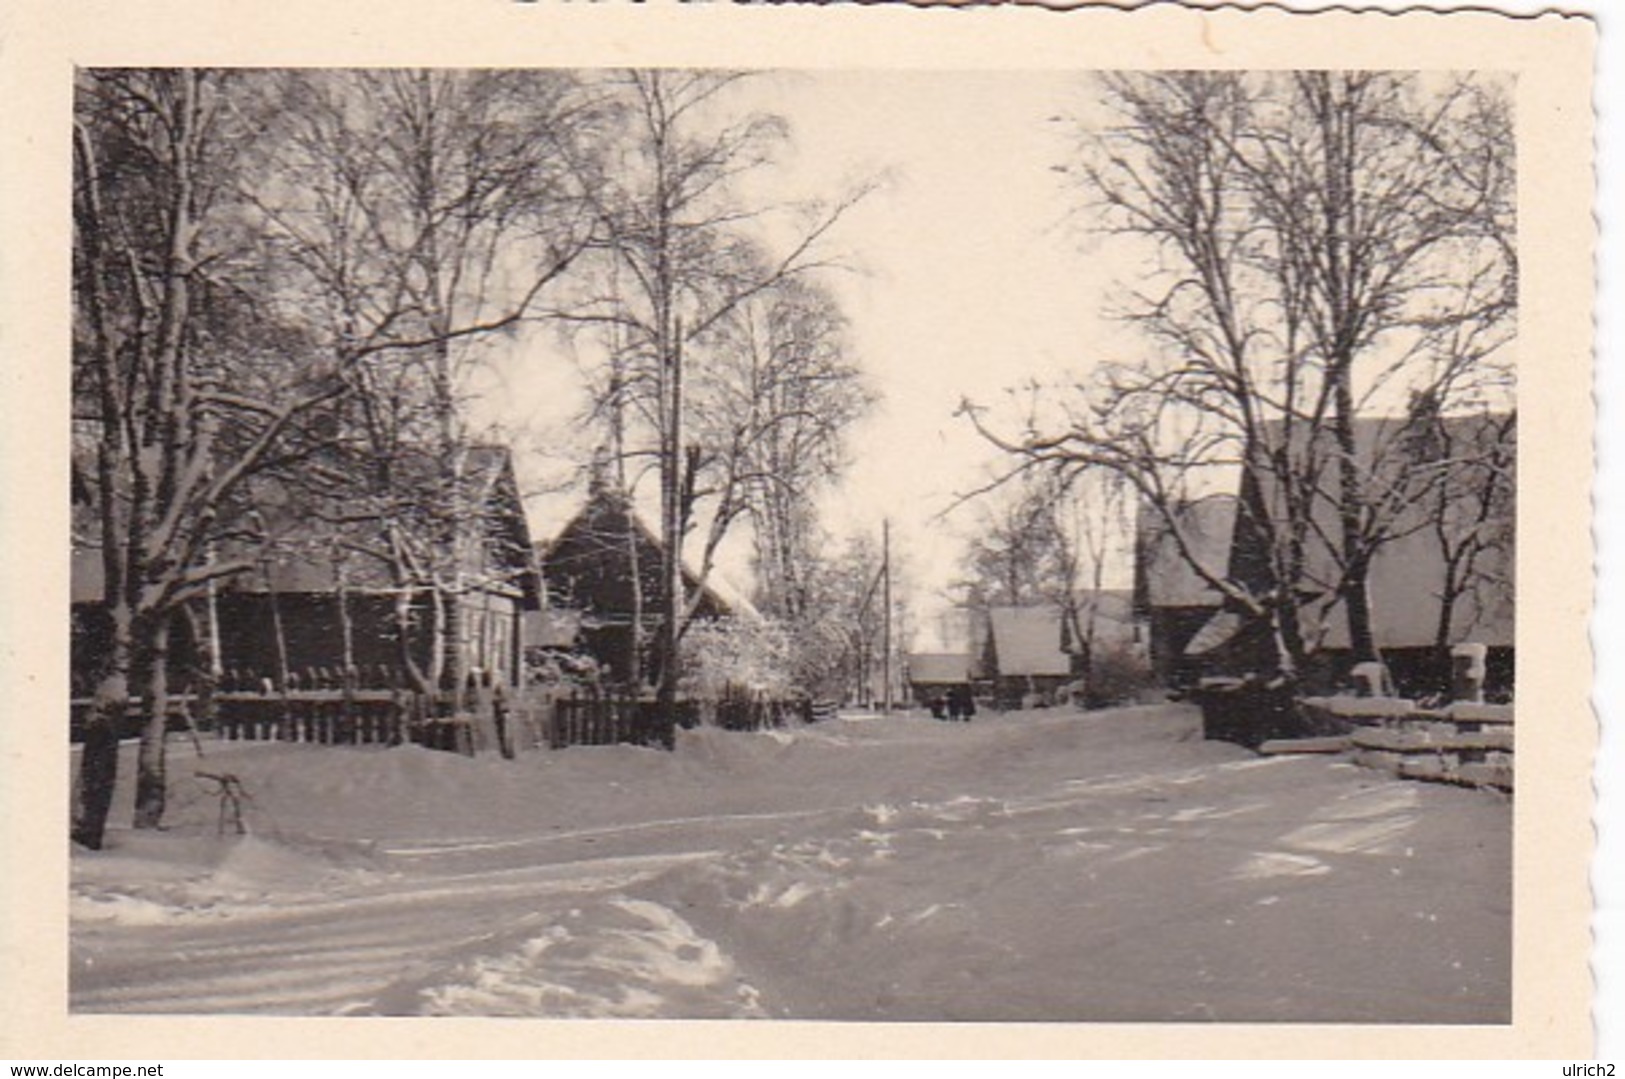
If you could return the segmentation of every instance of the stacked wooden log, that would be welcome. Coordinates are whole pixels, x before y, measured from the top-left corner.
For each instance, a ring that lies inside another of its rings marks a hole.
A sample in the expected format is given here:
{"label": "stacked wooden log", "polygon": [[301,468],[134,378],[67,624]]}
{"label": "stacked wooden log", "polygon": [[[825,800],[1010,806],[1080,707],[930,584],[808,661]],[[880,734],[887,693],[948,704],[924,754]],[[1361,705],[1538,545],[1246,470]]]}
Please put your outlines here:
{"label": "stacked wooden log", "polygon": [[1415,702],[1394,698],[1330,698],[1309,698],[1301,702],[1302,708],[1346,725],[1347,733],[1323,738],[1289,740],[1267,743],[1260,750],[1266,753],[1348,752],[1354,763],[1391,772],[1399,777],[1511,791],[1514,785],[1514,707],[1462,701],[1437,708],[1420,708]]}
{"label": "stacked wooden log", "polygon": [[1511,791],[1514,784],[1513,749],[1513,708],[1509,705],[1458,704],[1435,710],[1417,710],[1380,725],[1356,731],[1352,737],[1355,763],[1387,770],[1403,777]]}

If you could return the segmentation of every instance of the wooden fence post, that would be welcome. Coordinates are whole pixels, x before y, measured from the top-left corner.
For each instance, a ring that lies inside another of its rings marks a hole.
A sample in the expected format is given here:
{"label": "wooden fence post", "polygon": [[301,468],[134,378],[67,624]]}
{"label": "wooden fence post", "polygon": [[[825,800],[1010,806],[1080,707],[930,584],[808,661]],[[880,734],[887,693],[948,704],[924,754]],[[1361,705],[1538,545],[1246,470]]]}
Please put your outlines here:
{"label": "wooden fence post", "polygon": [[1484,700],[1484,688],[1487,675],[1487,646],[1480,643],[1465,643],[1456,645],[1451,649],[1452,671],[1452,700],[1465,702],[1480,703]]}

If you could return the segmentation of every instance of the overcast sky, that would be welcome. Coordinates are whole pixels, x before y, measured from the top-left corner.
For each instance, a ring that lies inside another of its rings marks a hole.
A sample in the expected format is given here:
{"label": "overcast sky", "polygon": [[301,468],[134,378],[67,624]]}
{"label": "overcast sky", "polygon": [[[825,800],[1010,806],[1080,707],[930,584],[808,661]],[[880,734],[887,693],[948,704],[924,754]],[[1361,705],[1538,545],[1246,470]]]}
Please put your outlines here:
{"label": "overcast sky", "polygon": [[[952,415],[963,397],[996,405],[1006,387],[1079,369],[1127,343],[1121,328],[1098,317],[1113,274],[1084,244],[1067,213],[1074,204],[1053,167],[1068,153],[1067,126],[1050,118],[1079,111],[1088,96],[1083,73],[835,72],[769,74],[741,91],[736,103],[779,113],[791,123],[791,139],[775,169],[757,179],[785,198],[834,193],[858,178],[884,173],[888,181],[845,219],[831,244],[849,254],[860,271],[830,278],[852,322],[854,353],[881,400],[851,436],[852,464],[843,484],[824,501],[824,521],[839,536],[863,529],[877,535],[887,517],[919,611],[939,609],[976,515],[969,507],[938,520],[956,496],[982,483],[996,457],[963,419]],[[531,439],[562,448],[558,424],[578,402],[572,365],[562,355],[538,359],[533,342],[523,357],[511,358],[492,406],[509,423],[526,418]],[[529,505],[538,539],[555,532],[572,505],[567,497],[537,497]],[[739,544],[726,567],[734,577],[746,574],[745,545]],[[523,467],[535,477],[541,463],[534,456]]]}

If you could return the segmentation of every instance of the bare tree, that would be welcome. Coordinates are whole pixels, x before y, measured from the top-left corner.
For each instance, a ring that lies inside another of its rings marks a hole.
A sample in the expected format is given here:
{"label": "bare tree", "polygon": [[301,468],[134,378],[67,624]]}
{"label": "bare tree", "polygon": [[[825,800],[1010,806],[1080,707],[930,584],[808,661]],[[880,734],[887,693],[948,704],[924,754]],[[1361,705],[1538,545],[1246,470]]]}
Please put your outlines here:
{"label": "bare tree", "polygon": [[708,338],[692,380],[693,440],[701,448],[694,502],[710,501],[698,573],[704,579],[733,520],[747,518],[752,526],[760,591],[770,613],[794,619],[806,610],[806,590],[800,571],[808,562],[817,521],[814,499],[844,466],[847,431],[872,402],[859,370],[847,355],[846,324],[833,298],[807,281],[785,281],[739,305]]}
{"label": "bare tree", "polygon": [[[741,195],[739,179],[771,164],[773,151],[788,135],[782,119],[764,114],[730,115],[725,100],[746,75],[732,72],[655,70],[623,72],[611,80],[624,109],[622,142],[596,191],[604,270],[597,287],[563,317],[607,328],[611,356],[601,398],[622,460],[652,460],[658,471],[663,559],[660,593],[659,695],[666,710],[674,705],[681,631],[686,605],[680,568],[684,538],[690,529],[706,452],[686,434],[685,367],[722,332],[721,324],[754,298],[830,263],[821,249],[828,233],[864,192],[860,189],[818,206],[752,205]],[[712,513],[726,524],[745,511],[720,493]],[[648,443],[634,443],[633,430],[648,433]]]}
{"label": "bare tree", "polygon": [[136,824],[151,827],[161,818],[164,801],[163,731],[168,709],[168,641],[175,615],[219,577],[251,568],[251,563],[210,562],[208,546],[227,528],[244,480],[274,463],[288,436],[344,391],[343,369],[311,351],[300,332],[249,302],[239,289],[257,271],[250,241],[237,226],[240,139],[255,117],[239,104],[253,99],[250,76],[183,69],[160,71],[86,71],[76,87],[74,183],[76,437],[91,465],[80,472],[102,565],[108,632],[76,787],[73,838],[99,849],[116,777],[118,733],[131,697],[131,674],[140,673],[149,716],[140,751]]}
{"label": "bare tree", "polygon": [[[386,357],[444,356],[452,343],[513,326],[574,253],[555,249],[515,271],[496,302],[466,306],[467,278],[495,273],[498,263],[486,221],[524,222],[535,203],[520,197],[480,214],[492,189],[518,185],[490,159],[468,153],[459,171],[428,176],[441,201],[423,201],[425,153],[439,127],[393,131],[419,152],[392,174],[379,144],[358,138],[342,157],[310,158],[309,149],[386,103],[338,91],[339,78],[286,81],[271,73],[176,69],[84,71],[77,86],[74,148],[76,445],[89,465],[75,470],[102,563],[108,633],[76,789],[73,838],[89,847],[101,846],[117,768],[117,737],[138,672],[149,717],[140,751],[136,824],[154,827],[164,812],[168,641],[178,612],[222,578],[254,569],[256,485],[272,477],[307,474],[334,445],[344,419],[338,408]],[[416,79],[378,74],[371,88],[395,92],[404,117]]]}
{"label": "bare tree", "polygon": [[1083,687],[1084,700],[1092,705],[1097,701],[1096,670],[1103,620],[1109,616],[1105,608],[1107,568],[1129,547],[1129,529],[1122,482],[1110,472],[1085,472],[1069,477],[1050,473],[1045,494],[1056,522],[1058,578],[1065,584],[1061,607]]}
{"label": "bare tree", "polygon": [[[1433,641],[1440,672],[1450,671],[1450,652],[1459,622],[1469,623],[1507,613],[1496,608],[1508,601],[1514,557],[1516,414],[1441,416],[1433,399],[1425,396],[1413,401],[1411,421],[1403,436],[1413,458],[1447,470],[1448,482],[1438,484],[1418,512],[1443,559],[1437,587],[1438,609]],[[1439,692],[1450,690],[1447,680],[1436,687]]]}
{"label": "bare tree", "polygon": [[[1376,656],[1367,578],[1374,553],[1409,526],[1405,507],[1446,481],[1449,468],[1396,458],[1398,439],[1356,440],[1357,417],[1399,413],[1389,434],[1402,428],[1405,393],[1433,392],[1450,411],[1505,397],[1516,269],[1511,242],[1511,144],[1504,88],[1492,81],[1383,73],[1246,74],[1185,72],[1109,76],[1102,81],[1111,121],[1090,131],[1072,174],[1089,194],[1097,226],[1144,259],[1145,275],[1119,312],[1145,331],[1153,351],[1141,360],[1103,364],[1096,384],[1015,432],[993,430],[983,411],[968,409],[980,428],[1026,466],[1111,470],[1153,512],[1195,571],[1237,609],[1268,623],[1280,673],[1296,678],[1327,611],[1342,603],[1358,658]],[[1247,576],[1204,563],[1182,526],[1182,507],[1239,474],[1246,478],[1240,514],[1263,555]]]}
{"label": "bare tree", "polygon": [[[884,577],[889,568],[894,578],[902,576],[895,558],[888,568],[881,545],[867,532],[853,535],[831,555],[813,560],[806,569],[810,603],[796,630],[803,643],[795,650],[802,684],[820,696],[851,697],[862,706],[872,703],[876,672],[887,667],[881,652],[889,645],[900,652],[908,638],[906,605],[900,599],[908,590],[894,587],[891,612],[887,612]],[[888,643],[885,627],[889,615],[894,631]]]}
{"label": "bare tree", "polygon": [[961,606],[984,614],[992,606],[1046,606],[1058,612],[1060,641],[1076,658],[1087,697],[1103,612],[1102,602],[1107,572],[1114,558],[1120,557],[1128,545],[1122,483],[1106,470],[1019,469],[965,496],[961,503],[975,503],[980,509],[976,530],[967,543],[963,565],[964,575],[956,584]]}
{"label": "bare tree", "polygon": [[[1254,133],[1237,149],[1258,214],[1277,236],[1278,273],[1302,303],[1310,358],[1323,365],[1330,390],[1343,573],[1342,591],[1355,658],[1377,660],[1368,584],[1371,557],[1384,541],[1380,493],[1369,492],[1355,435],[1357,365],[1388,364],[1375,380],[1383,383],[1417,358],[1401,345],[1395,359],[1381,359],[1384,338],[1410,329],[1419,348],[1432,349],[1441,330],[1508,340],[1516,292],[1511,107],[1504,95],[1471,80],[1454,80],[1433,89],[1418,77],[1372,72],[1305,72],[1275,91],[1283,97],[1280,120]],[[1440,397],[1461,388],[1436,381],[1428,390]]]}
{"label": "bare tree", "polygon": [[1062,605],[1067,591],[1076,583],[1075,565],[1069,561],[1066,540],[1061,532],[1054,499],[1057,488],[1047,478],[1034,475],[1017,484],[1000,485],[981,492],[978,514],[964,552],[961,577],[955,584],[965,607],[984,611],[991,606]]}
{"label": "bare tree", "polygon": [[[473,576],[491,476],[477,465],[481,438],[464,420],[463,385],[486,333],[529,317],[543,291],[565,274],[590,241],[595,220],[583,191],[604,117],[600,99],[567,74],[551,72],[401,70],[289,73],[280,86],[289,128],[275,163],[281,181],[255,199],[265,228],[300,271],[299,290],[317,297],[324,335],[339,349],[350,340],[412,332],[427,344],[356,365],[344,460],[302,477],[322,489],[349,545],[387,569],[395,589],[402,667],[419,689],[464,684],[468,653],[461,597],[482,582]],[[419,602],[427,603],[433,644],[423,670],[406,643]]]}

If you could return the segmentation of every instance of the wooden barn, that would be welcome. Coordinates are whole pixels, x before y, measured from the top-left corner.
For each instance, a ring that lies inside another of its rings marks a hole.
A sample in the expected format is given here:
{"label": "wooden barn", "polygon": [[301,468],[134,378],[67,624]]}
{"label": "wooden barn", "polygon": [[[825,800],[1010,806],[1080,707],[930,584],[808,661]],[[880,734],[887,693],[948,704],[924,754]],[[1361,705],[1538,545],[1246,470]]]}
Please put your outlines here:
{"label": "wooden barn", "polygon": [[[550,540],[537,548],[554,625],[570,627],[568,635],[555,635],[553,647],[575,649],[596,661],[604,681],[622,685],[652,685],[659,669],[660,577],[664,547],[652,528],[643,521],[628,497],[603,482],[594,481],[585,504]],[[698,595],[696,618],[711,619],[754,613],[751,605],[713,574],[703,587],[694,571],[682,566],[685,595]],[[640,627],[643,638],[641,648],[636,641]]]}

